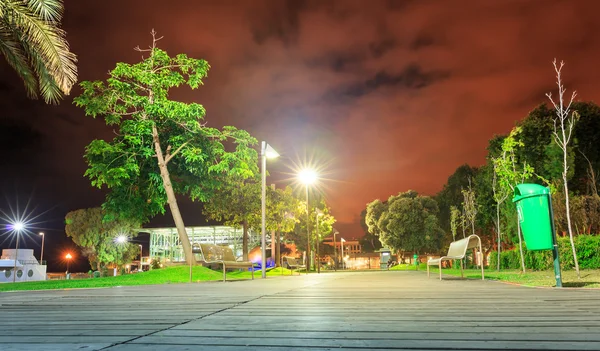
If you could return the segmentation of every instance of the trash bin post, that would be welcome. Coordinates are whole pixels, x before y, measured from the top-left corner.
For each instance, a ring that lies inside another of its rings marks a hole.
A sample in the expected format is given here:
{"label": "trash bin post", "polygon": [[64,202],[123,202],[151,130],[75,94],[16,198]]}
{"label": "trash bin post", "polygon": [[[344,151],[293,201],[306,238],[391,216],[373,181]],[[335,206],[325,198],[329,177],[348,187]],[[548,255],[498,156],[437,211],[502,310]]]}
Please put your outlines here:
{"label": "trash bin post", "polygon": [[549,192],[548,196],[549,212],[551,224],[552,232],[552,236],[553,250],[552,248],[553,256],[553,260],[554,270],[556,282],[556,287],[562,287],[562,278],[560,264],[558,251],[558,247],[554,222],[553,210],[551,198],[551,194]]}

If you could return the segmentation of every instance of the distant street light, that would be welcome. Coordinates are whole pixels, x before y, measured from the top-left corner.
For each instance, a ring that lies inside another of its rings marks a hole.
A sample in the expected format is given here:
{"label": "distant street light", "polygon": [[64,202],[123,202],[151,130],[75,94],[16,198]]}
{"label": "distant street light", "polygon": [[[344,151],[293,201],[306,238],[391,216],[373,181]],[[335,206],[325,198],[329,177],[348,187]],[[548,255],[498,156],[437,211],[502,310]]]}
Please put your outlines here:
{"label": "distant street light", "polygon": [[44,232],[40,232],[39,235],[43,236],[42,237],[41,253],[40,260],[40,265],[43,265],[43,261],[44,245],[45,234]]}
{"label": "distant street light", "polygon": [[309,226],[310,220],[309,201],[308,190],[308,186],[312,184],[316,181],[318,177],[315,171],[310,169],[302,169],[298,174],[298,180],[305,184],[306,194],[306,202],[307,224],[307,242],[306,269],[307,275],[310,268],[310,230]]}
{"label": "distant street light", "polygon": [[261,232],[261,263],[262,279],[266,278],[266,158],[275,158],[279,156],[279,155],[266,141],[262,141],[261,150],[261,191],[261,213],[262,217]]}
{"label": "distant street light", "polygon": [[11,229],[17,236],[15,252],[14,266],[13,273],[13,283],[16,282],[17,268],[17,264],[18,252],[19,244],[20,232],[25,229],[25,225],[21,222],[17,222],[13,224],[12,223]]}

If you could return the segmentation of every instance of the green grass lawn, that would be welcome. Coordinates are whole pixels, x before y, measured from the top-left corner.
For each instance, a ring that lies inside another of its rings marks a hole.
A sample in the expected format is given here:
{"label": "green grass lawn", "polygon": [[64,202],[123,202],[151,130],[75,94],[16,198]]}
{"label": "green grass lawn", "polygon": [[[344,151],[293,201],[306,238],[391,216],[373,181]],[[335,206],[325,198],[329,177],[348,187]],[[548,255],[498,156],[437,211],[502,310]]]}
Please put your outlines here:
{"label": "green grass lawn", "polygon": [[[544,287],[552,287],[556,285],[556,281],[554,277],[554,271],[529,271],[523,274],[518,270],[503,270],[499,272],[495,270],[485,270],[484,274],[486,279],[503,281],[527,286]],[[600,288],[600,270],[581,270],[581,279],[577,279],[576,272],[572,270],[562,271],[562,277],[563,287],[573,287],[596,288]],[[465,271],[465,278],[476,279],[481,279],[481,271],[477,269],[469,269]],[[442,272],[445,275],[461,276],[460,269],[443,269]],[[437,268],[431,267],[431,275],[437,277],[439,273]],[[419,270],[426,272],[426,267]]]}
{"label": "green grass lawn", "polygon": [[[60,289],[90,288],[143,285],[164,284],[189,283],[189,266],[176,266],[144,272],[113,277],[66,280],[54,280],[14,283],[4,283],[0,284],[0,291],[33,290]],[[200,266],[195,266],[193,269],[193,282],[214,281],[222,280],[223,276],[221,271],[216,271]],[[251,272],[247,271],[229,271],[227,274],[227,280],[251,279]],[[267,271],[267,276],[282,276],[282,268],[276,268]],[[254,271],[255,279],[261,277],[261,271]],[[290,270],[283,268],[283,275],[290,275]]]}

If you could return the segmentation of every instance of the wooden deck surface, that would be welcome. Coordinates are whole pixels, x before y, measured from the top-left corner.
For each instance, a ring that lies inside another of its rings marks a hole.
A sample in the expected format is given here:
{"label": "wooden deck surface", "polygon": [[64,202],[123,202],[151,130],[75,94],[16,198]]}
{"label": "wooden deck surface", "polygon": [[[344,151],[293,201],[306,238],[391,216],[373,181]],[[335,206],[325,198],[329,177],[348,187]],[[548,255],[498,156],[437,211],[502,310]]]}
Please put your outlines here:
{"label": "wooden deck surface", "polygon": [[77,290],[0,293],[0,350],[99,350],[122,351],[145,350],[212,350],[216,351],[255,350],[277,351],[282,350],[542,350],[600,350],[600,290],[549,289],[521,287],[490,281],[452,279],[441,281],[426,277],[425,272],[375,272],[310,274],[244,281]]}

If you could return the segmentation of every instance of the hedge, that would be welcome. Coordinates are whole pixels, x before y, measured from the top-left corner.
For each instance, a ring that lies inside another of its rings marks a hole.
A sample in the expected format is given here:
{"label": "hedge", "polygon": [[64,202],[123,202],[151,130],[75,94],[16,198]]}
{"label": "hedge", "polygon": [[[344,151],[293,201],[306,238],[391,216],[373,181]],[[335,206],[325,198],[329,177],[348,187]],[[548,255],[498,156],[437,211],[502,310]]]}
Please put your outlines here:
{"label": "hedge", "polygon": [[[574,239],[580,269],[600,269],[600,235],[577,235]],[[524,244],[525,265],[527,269],[534,270],[547,270],[552,269],[553,265],[552,250],[536,251],[528,251]],[[561,267],[564,270],[574,269],[574,262],[569,237],[559,237],[558,242]],[[519,248],[517,247],[513,249],[501,252],[500,263],[502,269],[521,269]],[[497,265],[497,252],[490,253],[489,262],[490,269],[496,269]]]}

